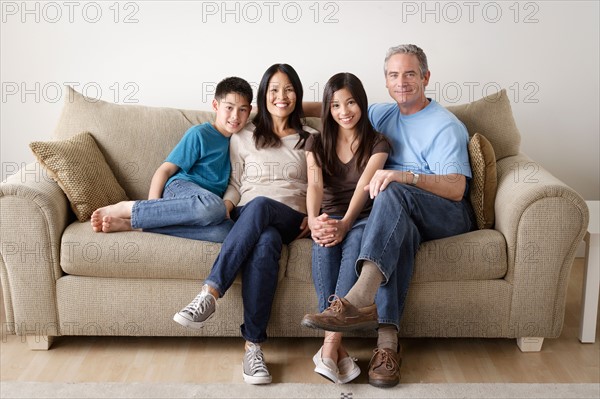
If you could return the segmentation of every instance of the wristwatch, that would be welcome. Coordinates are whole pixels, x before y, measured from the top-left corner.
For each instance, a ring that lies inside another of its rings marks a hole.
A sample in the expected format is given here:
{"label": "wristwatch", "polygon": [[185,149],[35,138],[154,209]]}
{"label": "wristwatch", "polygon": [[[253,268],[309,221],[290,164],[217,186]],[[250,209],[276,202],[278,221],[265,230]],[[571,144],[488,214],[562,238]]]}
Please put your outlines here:
{"label": "wristwatch", "polygon": [[413,175],[413,177],[412,182],[409,182],[410,185],[415,186],[416,186],[419,180],[420,175],[411,171],[408,171],[409,173]]}

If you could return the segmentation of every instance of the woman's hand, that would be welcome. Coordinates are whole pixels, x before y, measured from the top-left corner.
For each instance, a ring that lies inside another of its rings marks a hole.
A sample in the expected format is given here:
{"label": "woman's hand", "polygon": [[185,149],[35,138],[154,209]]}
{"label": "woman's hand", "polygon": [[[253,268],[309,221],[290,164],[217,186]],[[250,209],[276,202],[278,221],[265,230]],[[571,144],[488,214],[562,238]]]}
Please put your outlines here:
{"label": "woman's hand", "polygon": [[224,204],[226,208],[226,217],[227,219],[231,219],[231,217],[230,215],[233,210],[235,207],[231,201],[229,200],[224,200]]}
{"label": "woman's hand", "polygon": [[341,243],[344,239],[351,227],[344,219],[337,221],[336,230],[331,234],[331,238],[328,243],[323,246],[327,247],[332,247]]}
{"label": "woman's hand", "polygon": [[301,233],[294,239],[298,239],[302,238],[307,237],[310,231],[308,220],[308,217],[305,216],[300,226]]}

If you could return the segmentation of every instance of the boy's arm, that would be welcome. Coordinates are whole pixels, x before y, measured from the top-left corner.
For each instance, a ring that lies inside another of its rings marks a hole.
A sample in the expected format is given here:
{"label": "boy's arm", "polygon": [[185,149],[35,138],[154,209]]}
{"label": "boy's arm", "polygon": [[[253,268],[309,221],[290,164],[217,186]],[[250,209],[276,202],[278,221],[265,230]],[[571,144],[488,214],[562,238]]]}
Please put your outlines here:
{"label": "boy's arm", "polygon": [[322,102],[302,102],[302,106],[304,115],[306,117],[321,117],[322,109]]}
{"label": "boy's arm", "polygon": [[162,197],[163,192],[165,185],[169,178],[173,175],[179,170],[178,166],[170,162],[163,162],[157,169],[152,178],[150,187],[149,192],[148,199],[157,199]]}

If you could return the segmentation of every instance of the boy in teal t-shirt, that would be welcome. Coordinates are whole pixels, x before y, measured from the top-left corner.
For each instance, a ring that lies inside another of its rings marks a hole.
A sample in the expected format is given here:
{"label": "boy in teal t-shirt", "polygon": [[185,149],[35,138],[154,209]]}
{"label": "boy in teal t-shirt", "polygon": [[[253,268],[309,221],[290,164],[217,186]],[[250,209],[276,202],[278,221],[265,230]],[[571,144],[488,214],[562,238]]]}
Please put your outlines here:
{"label": "boy in teal t-shirt", "polygon": [[231,227],[222,197],[227,187],[231,170],[229,154],[229,140],[232,134],[238,133],[246,124],[251,110],[252,90],[247,81],[237,77],[230,77],[223,80],[217,85],[212,107],[216,114],[214,125],[208,122],[190,127],[153,176],[149,192],[148,200],[132,201],[124,201],[98,209],[92,214],[91,223],[93,230],[97,232],[107,232],[140,230],[188,238],[217,242],[221,242]]}

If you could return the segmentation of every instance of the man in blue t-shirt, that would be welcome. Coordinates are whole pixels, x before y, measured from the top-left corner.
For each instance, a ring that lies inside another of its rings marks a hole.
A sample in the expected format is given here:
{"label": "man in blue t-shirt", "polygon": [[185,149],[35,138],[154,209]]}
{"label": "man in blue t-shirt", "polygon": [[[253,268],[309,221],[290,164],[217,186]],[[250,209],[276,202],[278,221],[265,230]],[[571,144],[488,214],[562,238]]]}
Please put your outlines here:
{"label": "man in blue t-shirt", "polygon": [[385,72],[386,86],[395,103],[370,105],[368,112],[369,118],[376,130],[386,135],[392,143],[392,149],[384,170],[377,171],[366,189],[375,200],[363,236],[360,254],[356,264],[358,280],[345,297],[335,299],[329,308],[319,314],[306,315],[301,324],[306,326],[341,332],[371,327],[378,329],[378,342],[369,366],[369,384],[380,387],[392,387],[400,381],[401,353],[397,333],[413,270],[415,256],[421,242],[466,233],[474,227],[473,211],[466,197],[471,171],[467,152],[468,134],[464,125],[451,113],[435,101],[425,96],[425,89],[430,79],[426,56],[422,49],[414,45],[400,45],[389,49],[385,59]]}
{"label": "man in blue t-shirt", "polygon": [[97,232],[106,232],[140,230],[205,241],[222,242],[232,226],[232,222],[228,219],[227,209],[222,198],[227,187],[231,170],[229,152],[230,137],[244,128],[251,112],[252,89],[248,82],[238,77],[230,77],[218,82],[211,108],[216,112],[215,123],[208,122],[190,127],[162,164],[158,168],[152,177],[148,200],[124,201],[98,209],[92,214],[91,223],[93,230]]}

